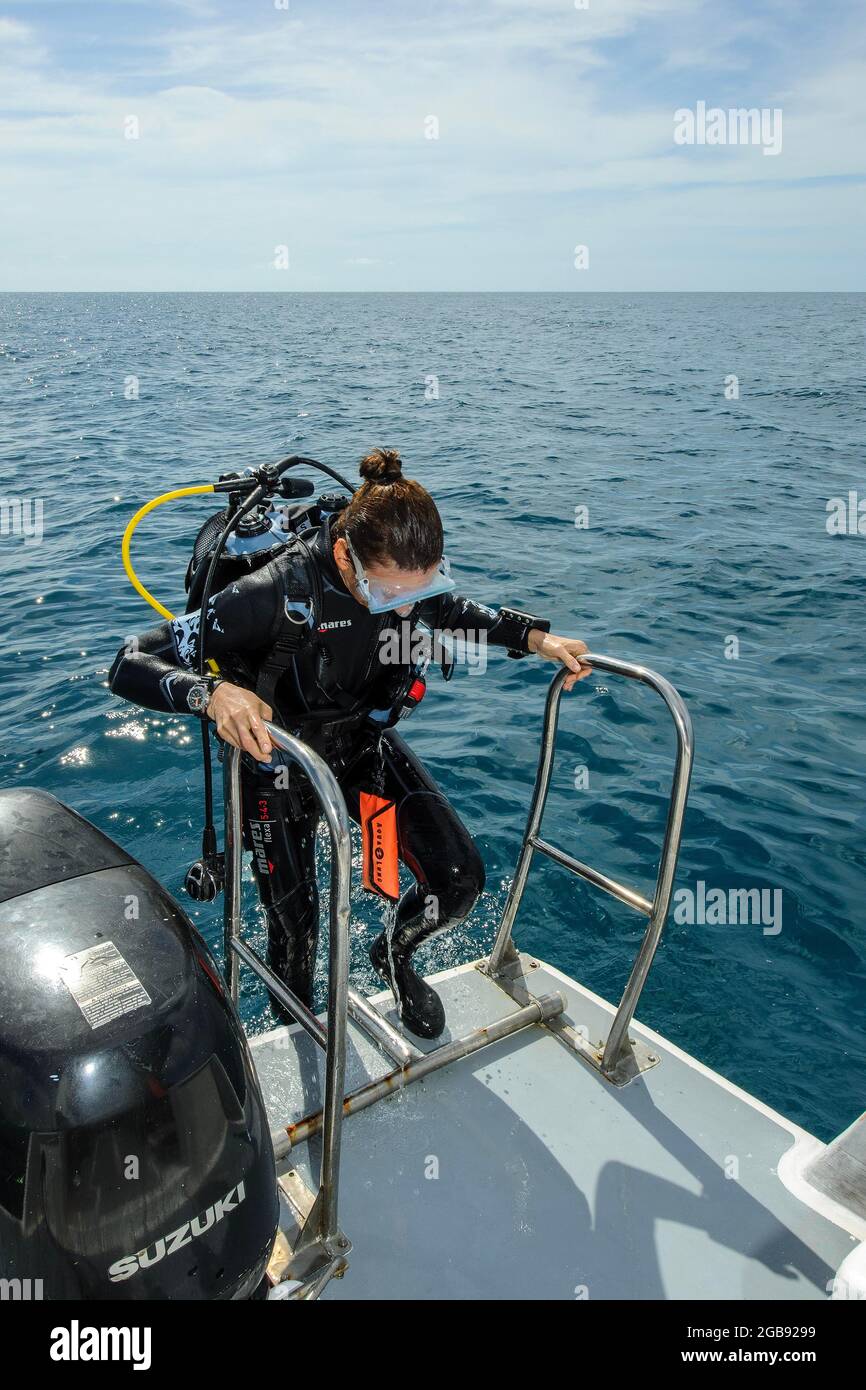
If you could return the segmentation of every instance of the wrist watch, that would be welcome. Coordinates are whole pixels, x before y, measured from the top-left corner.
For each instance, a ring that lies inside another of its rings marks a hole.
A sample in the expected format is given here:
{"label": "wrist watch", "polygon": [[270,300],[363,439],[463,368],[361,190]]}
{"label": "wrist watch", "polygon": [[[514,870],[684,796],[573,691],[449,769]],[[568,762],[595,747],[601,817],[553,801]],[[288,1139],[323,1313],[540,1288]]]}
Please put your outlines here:
{"label": "wrist watch", "polygon": [[211,678],[205,677],[200,679],[187,690],[187,704],[190,711],[201,717],[206,716],[208,706],[215,690],[221,682],[221,678]]}
{"label": "wrist watch", "polygon": [[508,656],[518,659],[527,655],[529,650],[527,645],[529,632],[534,628],[546,633],[550,631],[550,622],[520,610],[509,608],[500,608],[499,617],[514,625],[517,641],[514,648],[508,647]]}

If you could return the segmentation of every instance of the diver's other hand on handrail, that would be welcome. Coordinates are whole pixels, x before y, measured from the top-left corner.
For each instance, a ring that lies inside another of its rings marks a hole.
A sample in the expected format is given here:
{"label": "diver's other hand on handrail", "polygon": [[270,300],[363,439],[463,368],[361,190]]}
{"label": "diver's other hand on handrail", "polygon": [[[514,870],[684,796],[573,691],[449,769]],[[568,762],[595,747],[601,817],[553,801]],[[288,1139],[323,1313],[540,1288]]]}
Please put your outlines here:
{"label": "diver's other hand on handrail", "polygon": [[571,673],[563,683],[565,690],[571,690],[575,683],[591,675],[591,668],[577,659],[589,650],[586,643],[578,639],[560,636],[534,628],[528,634],[527,643],[528,649],[546,659],[559,662]]}
{"label": "diver's other hand on handrail", "polygon": [[223,680],[216,688],[207,707],[207,715],[215,724],[218,735],[228,743],[249,754],[258,761],[269,761],[273,746],[263,722],[273,718],[272,709],[253,692]]}

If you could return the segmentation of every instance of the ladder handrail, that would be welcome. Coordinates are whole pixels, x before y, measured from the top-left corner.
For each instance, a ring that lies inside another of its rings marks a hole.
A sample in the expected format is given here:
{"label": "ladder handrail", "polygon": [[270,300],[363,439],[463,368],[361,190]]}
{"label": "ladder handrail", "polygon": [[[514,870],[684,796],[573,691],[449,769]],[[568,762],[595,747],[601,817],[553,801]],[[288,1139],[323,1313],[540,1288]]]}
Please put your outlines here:
{"label": "ladder handrail", "polygon": [[627,1044],[629,1029],[669,912],[694,753],[693,729],[687,707],[674,686],[650,668],[590,652],[580,659],[595,669],[637,680],[653,688],[663,699],[673,717],[677,738],[677,752],[667,819],[656,884],[652,900],[585,865],[547,844],[538,837],[550,785],[563,683],[569,674],[564,668],[554,676],[547,695],[541,746],[535,784],[518,862],[498,933],[487,964],[487,972],[494,977],[517,956],[511,938],[513,924],[521,901],[534,851],[538,849],[570,870],[620,899],[633,909],[649,913],[648,925],[605,1044],[601,1069],[608,1077],[614,1073]]}
{"label": "ladder handrail", "polygon": [[[334,774],[325,761],[302,741],[267,720],[264,725],[273,744],[304,771],[322,808],[331,839],[330,923],[327,1030],[317,1038],[309,1013],[285,988],[278,995],[326,1051],[322,1154],[318,1196],[304,1230],[304,1241],[317,1238],[327,1245],[339,1237],[337,1214],[341,1136],[345,1082],[348,995],[351,864],[351,830],[345,801]],[[269,987],[274,975],[241,940],[241,897],[242,849],[240,777],[240,753],[235,747],[225,745],[225,906],[224,925],[225,969],[232,999],[237,1004],[239,959],[243,960]]]}

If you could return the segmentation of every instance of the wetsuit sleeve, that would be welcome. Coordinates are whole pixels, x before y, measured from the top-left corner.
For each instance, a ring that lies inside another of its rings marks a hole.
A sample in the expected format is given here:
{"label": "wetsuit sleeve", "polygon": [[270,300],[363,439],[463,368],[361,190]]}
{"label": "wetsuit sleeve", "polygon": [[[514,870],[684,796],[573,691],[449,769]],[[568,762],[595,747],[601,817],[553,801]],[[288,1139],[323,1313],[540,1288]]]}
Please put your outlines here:
{"label": "wetsuit sleeve", "polygon": [[[187,700],[190,689],[198,682],[200,611],[195,611],[165,622],[126,642],[117,655],[109,674],[109,686],[113,693],[148,708],[172,713],[191,713]],[[270,568],[266,567],[229,585],[209,601],[207,655],[218,662],[221,655],[268,649],[276,639],[282,616],[282,589]]]}
{"label": "wetsuit sleeve", "polygon": [[478,641],[477,633],[485,632],[484,641],[507,648],[520,655],[528,653],[527,639],[530,628],[536,626],[544,631],[550,631],[550,622],[533,616],[530,624],[509,616],[507,610],[495,610],[465,597],[449,593],[430,600],[421,606],[419,616],[431,628],[454,635],[470,643]]}

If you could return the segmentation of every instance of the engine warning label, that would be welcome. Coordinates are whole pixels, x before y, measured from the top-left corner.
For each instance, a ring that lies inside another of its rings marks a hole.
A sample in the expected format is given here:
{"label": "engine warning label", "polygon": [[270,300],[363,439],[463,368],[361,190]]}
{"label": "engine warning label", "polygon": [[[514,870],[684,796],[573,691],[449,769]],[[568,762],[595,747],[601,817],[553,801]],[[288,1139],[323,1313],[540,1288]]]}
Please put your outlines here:
{"label": "engine warning label", "polygon": [[77,953],[66,956],[61,966],[61,975],[75,1001],[91,1027],[95,1029],[151,1003],[151,998],[130,966],[111,941],[106,941]]}

